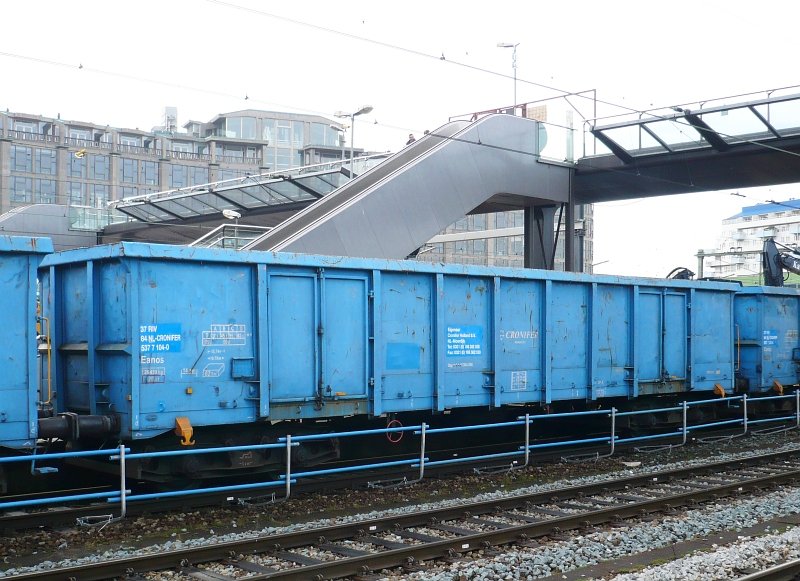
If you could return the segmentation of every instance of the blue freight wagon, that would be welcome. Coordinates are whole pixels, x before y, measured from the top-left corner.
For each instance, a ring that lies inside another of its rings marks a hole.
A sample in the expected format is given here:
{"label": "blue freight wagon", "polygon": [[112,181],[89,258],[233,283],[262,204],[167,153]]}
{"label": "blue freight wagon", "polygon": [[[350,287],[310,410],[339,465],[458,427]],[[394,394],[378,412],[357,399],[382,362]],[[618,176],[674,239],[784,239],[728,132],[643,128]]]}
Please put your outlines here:
{"label": "blue freight wagon", "polygon": [[37,268],[44,255],[54,251],[50,239],[27,237],[13,237],[2,235],[0,239],[0,283],[2,287],[2,315],[0,327],[0,344],[2,348],[0,380],[0,446],[16,448],[33,448],[37,435],[38,402],[48,399],[46,391],[40,399],[37,356]]}
{"label": "blue freight wagon", "polygon": [[798,290],[779,287],[744,287],[736,295],[734,304],[737,357],[737,388],[742,391],[758,392],[771,391],[782,392],[783,386],[796,385],[800,377],[800,337],[798,333],[800,326],[800,294]]}
{"label": "blue freight wagon", "polygon": [[175,430],[187,441],[201,429],[216,426],[226,434],[240,431],[232,426],[263,425],[282,420],[313,420],[423,412],[427,413],[528,404],[542,408],[559,404],[590,406],[611,398],[633,399],[647,395],[732,391],[734,379],[734,293],[741,287],[725,283],[601,276],[542,271],[256,252],[240,252],[135,243],[124,243],[49,255],[40,269],[46,312],[52,321],[53,370],[58,390],[58,411],[94,417],[113,416],[122,440],[143,441]]}

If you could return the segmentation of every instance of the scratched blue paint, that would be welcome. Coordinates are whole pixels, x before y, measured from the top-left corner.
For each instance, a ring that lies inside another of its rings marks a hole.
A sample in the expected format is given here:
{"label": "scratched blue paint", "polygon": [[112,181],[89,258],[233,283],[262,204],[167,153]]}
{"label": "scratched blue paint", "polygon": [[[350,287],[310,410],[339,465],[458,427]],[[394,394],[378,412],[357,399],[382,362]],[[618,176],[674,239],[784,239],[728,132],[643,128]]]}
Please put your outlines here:
{"label": "scratched blue paint", "polygon": [[[47,312],[60,312],[54,336],[55,369],[62,387],[58,397],[61,408],[120,415],[124,438],[142,439],[173,430],[176,416],[188,416],[194,426],[368,415],[379,397],[381,413],[634,397],[641,383],[676,391],[710,391],[717,382],[730,391],[733,386],[733,296],[739,286],[724,283],[599,276],[560,272],[257,252],[242,252],[130,243],[50,254],[41,269]],[[776,323],[760,329],[781,329]]]}
{"label": "scratched blue paint", "polygon": [[3,309],[0,318],[0,359],[3,365],[0,375],[0,444],[12,447],[29,448],[34,445],[37,433],[38,368],[36,346],[36,270],[44,254],[53,250],[52,244],[48,239],[21,237],[0,236],[0,282],[2,286]]}
{"label": "scratched blue paint", "polygon": [[735,309],[738,371],[737,376],[746,381],[751,392],[760,392],[773,390],[775,381],[786,386],[800,382],[800,351],[800,298],[796,290],[780,288],[744,288],[736,295],[734,303]]}

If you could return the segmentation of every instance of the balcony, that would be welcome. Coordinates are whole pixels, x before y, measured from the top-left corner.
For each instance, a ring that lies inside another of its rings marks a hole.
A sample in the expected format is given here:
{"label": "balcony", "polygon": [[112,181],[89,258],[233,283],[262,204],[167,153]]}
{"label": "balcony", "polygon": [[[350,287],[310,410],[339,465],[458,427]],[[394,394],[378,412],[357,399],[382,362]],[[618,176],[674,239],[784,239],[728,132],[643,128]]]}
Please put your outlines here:
{"label": "balcony", "polygon": [[235,156],[217,155],[215,160],[219,163],[227,163],[249,165],[259,166],[261,163],[261,157],[243,157]]}
{"label": "balcony", "polygon": [[130,145],[125,144],[123,145],[117,145],[114,149],[115,152],[122,153],[128,153],[136,155],[141,155],[155,157],[161,155],[161,150],[147,147]]}
{"label": "balcony", "polygon": [[211,156],[208,154],[204,154],[191,152],[181,151],[164,151],[164,157],[168,158],[185,160],[204,161],[211,161]]}
{"label": "balcony", "polygon": [[87,148],[91,147],[99,149],[110,150],[114,148],[113,142],[97,141],[65,137],[61,139],[61,144],[83,148]]}
{"label": "balcony", "polygon": [[60,137],[47,134],[36,133],[13,130],[7,130],[5,135],[9,138],[24,141],[32,141],[50,143],[60,143]]}
{"label": "balcony", "polygon": [[778,232],[776,228],[768,227],[770,228],[765,228],[757,231],[756,233],[759,238],[771,238],[777,236]]}

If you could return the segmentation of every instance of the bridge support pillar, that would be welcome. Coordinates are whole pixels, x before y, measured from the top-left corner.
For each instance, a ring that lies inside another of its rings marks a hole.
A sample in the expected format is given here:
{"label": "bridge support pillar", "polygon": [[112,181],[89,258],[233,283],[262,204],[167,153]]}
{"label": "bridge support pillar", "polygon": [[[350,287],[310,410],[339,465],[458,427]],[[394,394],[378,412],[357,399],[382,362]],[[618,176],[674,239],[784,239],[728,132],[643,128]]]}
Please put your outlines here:
{"label": "bridge support pillar", "polygon": [[555,224],[554,219],[556,206],[529,206],[524,209],[524,268],[548,269],[552,270],[555,244]]}

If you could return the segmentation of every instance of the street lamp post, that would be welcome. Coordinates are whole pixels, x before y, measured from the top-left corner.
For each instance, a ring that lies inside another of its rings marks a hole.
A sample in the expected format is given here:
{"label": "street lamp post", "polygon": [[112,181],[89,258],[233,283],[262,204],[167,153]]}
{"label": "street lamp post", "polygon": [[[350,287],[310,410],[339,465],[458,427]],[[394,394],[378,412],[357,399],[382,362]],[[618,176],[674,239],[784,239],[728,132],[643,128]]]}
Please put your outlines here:
{"label": "street lamp post", "polygon": [[351,113],[347,113],[340,111],[335,113],[336,118],[342,118],[349,117],[351,121],[350,127],[351,134],[350,157],[350,179],[353,179],[354,173],[354,127],[355,129],[354,121],[355,117],[364,114],[368,114],[373,110],[373,106],[365,106],[355,112]]}
{"label": "street lamp post", "polygon": [[503,43],[501,42],[496,44],[498,48],[513,48],[512,57],[512,65],[514,81],[514,100],[513,104],[515,110],[517,103],[517,48],[520,43]]}

